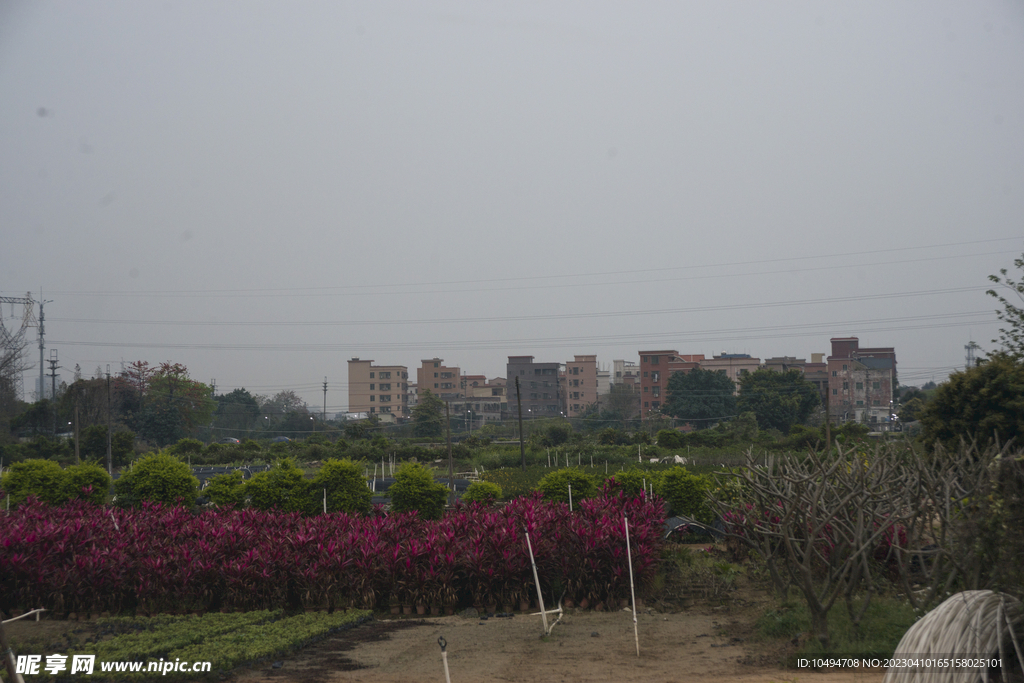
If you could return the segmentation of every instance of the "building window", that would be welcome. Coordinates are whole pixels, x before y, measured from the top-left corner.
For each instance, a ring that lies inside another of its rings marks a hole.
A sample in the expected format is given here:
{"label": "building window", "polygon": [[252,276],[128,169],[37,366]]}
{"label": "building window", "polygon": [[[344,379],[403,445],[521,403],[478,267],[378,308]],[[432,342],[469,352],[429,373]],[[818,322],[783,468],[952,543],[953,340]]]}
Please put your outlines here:
{"label": "building window", "polygon": [[843,382],[843,389],[844,391],[848,391],[849,387],[849,382]]}
{"label": "building window", "polygon": [[657,356],[652,356],[651,359],[651,364],[659,364],[659,357]]}
{"label": "building window", "polygon": [[383,372],[379,372],[379,379],[390,379],[391,377],[391,372],[385,372],[381,371]]}
{"label": "building window", "polygon": [[880,405],[880,401],[878,400],[874,400],[873,403],[874,406],[878,406]]}
{"label": "building window", "polygon": [[370,371],[369,376],[371,379],[374,378],[374,372],[371,372]]}
{"label": "building window", "polygon": [[383,383],[381,384],[380,385],[380,390],[384,391],[388,390],[387,391],[391,390],[391,384],[389,383]]}
{"label": "building window", "polygon": [[439,367],[439,362],[434,362],[432,366],[436,368]]}
{"label": "building window", "polygon": [[642,358],[642,362],[646,363],[649,362],[649,357],[645,356],[643,357]]}
{"label": "building window", "polygon": [[655,401],[651,403],[652,410],[657,410],[660,406],[660,402],[656,401]]}
{"label": "building window", "polygon": [[391,395],[380,395],[380,402],[390,402],[391,400]]}
{"label": "building window", "polygon": [[873,382],[872,384],[872,388],[876,390],[880,389],[880,382]]}
{"label": "building window", "polygon": [[863,383],[861,382],[856,382],[856,390],[861,391],[859,390],[863,390]]}
{"label": "building window", "polygon": [[836,389],[832,389],[832,395],[836,395],[838,394],[838,390]]}
{"label": "building window", "polygon": [[843,371],[847,371],[848,369],[848,365],[845,364],[841,366]]}
{"label": "building window", "polygon": [[656,387],[652,387],[652,396],[656,396],[654,397],[660,396],[660,387],[654,386]]}
{"label": "building window", "polygon": [[865,403],[861,400],[856,401],[856,403],[857,406],[863,406],[864,404]]}
{"label": "building window", "polygon": [[833,376],[831,377],[837,377],[837,371],[832,371],[831,375]]}
{"label": "building window", "polygon": [[375,397],[374,395],[370,395],[370,402],[374,402],[375,401]]}
{"label": "building window", "polygon": [[656,371],[655,371],[651,373],[652,381],[655,382],[659,382],[660,380],[660,372]]}
{"label": "building window", "polygon": [[649,389],[649,387],[645,386],[643,389],[644,393],[647,393]]}
{"label": "building window", "polygon": [[644,377],[648,377],[649,375],[650,374],[646,371],[644,371],[643,375]]}
{"label": "building window", "polygon": [[644,407],[647,408],[649,407],[649,403],[648,402],[644,402]]}

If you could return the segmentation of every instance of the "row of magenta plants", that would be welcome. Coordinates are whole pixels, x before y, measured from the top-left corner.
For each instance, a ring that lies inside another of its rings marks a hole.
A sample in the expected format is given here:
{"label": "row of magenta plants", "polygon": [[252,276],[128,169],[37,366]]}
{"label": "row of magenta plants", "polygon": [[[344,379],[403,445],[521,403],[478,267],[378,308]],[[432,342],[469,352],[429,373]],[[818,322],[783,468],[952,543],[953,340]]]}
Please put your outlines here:
{"label": "row of magenta plants", "polygon": [[577,503],[572,513],[565,504],[543,501],[537,496],[518,498],[500,510],[461,504],[438,521],[422,520],[414,513],[367,517],[336,513],[314,517],[252,510],[193,511],[154,504],[127,510],[77,502],[54,508],[32,501],[0,519],[0,607],[6,612],[44,607],[56,613],[174,613],[219,610],[377,608],[418,605],[441,608],[522,605],[536,595],[525,534],[528,530],[546,603],[561,598],[612,605],[630,595],[624,516],[628,517],[633,570],[639,593],[653,581],[662,545],[663,501],[655,497],[631,498],[608,487],[603,496]]}

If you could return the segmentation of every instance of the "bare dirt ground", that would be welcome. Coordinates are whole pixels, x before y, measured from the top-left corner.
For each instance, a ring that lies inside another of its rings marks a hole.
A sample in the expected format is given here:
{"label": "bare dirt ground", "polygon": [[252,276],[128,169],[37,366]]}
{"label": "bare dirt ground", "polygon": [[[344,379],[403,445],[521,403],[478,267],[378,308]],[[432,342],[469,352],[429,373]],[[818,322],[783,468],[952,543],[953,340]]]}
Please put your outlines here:
{"label": "bare dirt ground", "polygon": [[337,635],[282,661],[277,669],[271,664],[235,673],[232,679],[240,683],[420,683],[445,681],[438,637],[446,638],[451,682],[492,681],[557,683],[639,681],[650,683],[689,681],[836,683],[881,683],[884,671],[821,672],[780,668],[779,662],[784,652],[779,645],[752,641],[750,617],[724,607],[695,609],[669,614],[641,610],[637,622],[641,656],[636,655],[632,614],[625,611],[611,613],[579,612],[565,615],[548,638],[542,640],[540,616],[493,617],[484,621],[456,616],[411,620],[375,621]]}

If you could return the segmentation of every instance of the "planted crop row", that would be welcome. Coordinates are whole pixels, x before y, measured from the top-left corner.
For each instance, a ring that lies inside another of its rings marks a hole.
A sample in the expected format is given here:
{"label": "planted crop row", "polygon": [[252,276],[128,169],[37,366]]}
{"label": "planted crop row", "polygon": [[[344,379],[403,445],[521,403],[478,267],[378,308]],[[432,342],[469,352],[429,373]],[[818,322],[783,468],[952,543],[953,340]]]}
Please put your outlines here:
{"label": "planted crop row", "polygon": [[422,520],[414,512],[373,518],[336,513],[314,517],[249,510],[208,511],[199,514],[153,505],[131,510],[113,509],[82,503],[53,508],[34,502],[8,514],[0,528],[0,608],[8,611],[44,607],[54,612],[118,613],[362,607],[420,603],[454,608],[461,605],[517,604],[536,595],[524,532],[530,532],[542,588],[548,596],[609,601],[629,595],[623,515],[629,516],[634,574],[641,586],[653,576],[661,544],[663,506],[660,498],[629,498],[621,493],[580,501],[571,514],[566,504],[522,497],[500,510],[463,505],[436,521]]}
{"label": "planted crop row", "polygon": [[[143,633],[124,635],[90,645],[79,651],[61,652],[70,658],[76,654],[96,655],[93,677],[100,680],[121,681],[152,680],[156,674],[163,680],[194,680],[201,677],[193,672],[170,672],[157,674],[145,670],[150,662],[211,662],[211,671],[206,677],[222,677],[221,672],[300,649],[336,630],[356,624],[370,617],[369,611],[350,610],[346,612],[301,614],[290,618],[281,618],[281,611],[205,615],[174,620],[159,617],[131,619],[133,626],[142,629]],[[142,672],[101,673],[100,662],[143,662]],[[37,677],[41,680],[53,679],[52,675],[43,672]],[[110,625],[109,620],[100,620],[97,625]],[[140,639],[137,635],[148,636]]]}
{"label": "planted crop row", "polygon": [[209,638],[200,643],[170,652],[166,659],[188,661],[211,661],[216,668],[227,670],[300,649],[336,630],[354,625],[370,617],[372,612],[361,610],[349,610],[331,614],[320,612],[303,614],[270,623],[258,628],[239,629],[215,638]]}
{"label": "planted crop row", "polygon": [[209,638],[233,631],[238,628],[262,624],[279,618],[281,611],[262,611],[233,614],[209,614],[202,617],[192,616],[177,621],[161,623],[153,630],[145,630],[141,632],[122,635],[111,640],[97,642],[90,652],[101,658],[111,660],[133,660],[164,657],[172,651],[202,642]]}

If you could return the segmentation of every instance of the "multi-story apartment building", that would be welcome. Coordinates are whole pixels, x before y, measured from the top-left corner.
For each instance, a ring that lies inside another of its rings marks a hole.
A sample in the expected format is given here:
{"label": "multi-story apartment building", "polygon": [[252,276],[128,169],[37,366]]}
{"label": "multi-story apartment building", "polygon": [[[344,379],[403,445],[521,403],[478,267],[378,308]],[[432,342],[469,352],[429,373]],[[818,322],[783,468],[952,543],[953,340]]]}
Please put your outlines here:
{"label": "multi-story apartment building", "polygon": [[598,399],[598,368],[596,355],[575,355],[573,361],[567,361],[565,365],[565,401],[568,417],[575,417],[583,413],[589,405],[596,403]]}
{"label": "multi-story apartment building", "polygon": [[836,422],[855,421],[863,423],[877,430],[888,430],[891,424],[893,389],[897,382],[895,351],[893,347],[859,347],[859,339],[855,337],[831,338],[832,352],[827,359],[829,390],[828,401],[830,416]]}
{"label": "multi-story apartment building", "polygon": [[420,394],[425,390],[429,390],[436,396],[447,402],[461,402],[465,397],[465,391],[460,368],[445,366],[443,359],[437,358],[421,360],[421,367],[417,369],[417,389]]}
{"label": "multi-story apartment building", "polygon": [[392,416],[405,417],[409,415],[408,400],[408,375],[407,366],[375,366],[373,360],[363,360],[353,357],[348,363],[348,389],[349,413],[362,412]]}
{"label": "multi-story apartment building", "polygon": [[508,356],[506,386],[510,412],[516,414],[516,379],[519,379],[519,391],[524,419],[535,417],[552,417],[565,413],[565,397],[560,374],[563,366],[558,362],[536,363],[533,356]]}
{"label": "multi-story apartment building", "polygon": [[496,422],[502,420],[507,411],[506,382],[505,378],[495,378],[488,381],[484,375],[464,375],[465,388],[464,410],[468,413],[473,427],[478,427],[489,422]]}
{"label": "multi-story apartment building", "polygon": [[687,355],[680,355],[676,350],[657,350],[645,351],[640,351],[639,380],[641,396],[641,418],[651,412],[660,410],[667,396],[667,390],[669,377],[676,372],[688,372],[694,368],[699,367],[704,358],[703,354]]}
{"label": "multi-story apartment building", "polygon": [[757,371],[760,366],[760,358],[754,358],[747,354],[728,354],[724,353],[711,359],[700,361],[701,369],[723,372],[734,382],[734,392],[738,394],[741,378],[745,375]]}
{"label": "multi-story apartment building", "polygon": [[612,364],[612,368],[609,380],[611,384],[628,383],[639,384],[640,370],[638,365],[631,361],[619,359],[621,360],[613,360]]}
{"label": "multi-story apartment building", "polygon": [[780,372],[786,372],[792,370],[799,370],[807,381],[814,385],[818,391],[822,407],[826,405],[828,386],[828,378],[827,365],[824,361],[825,353],[811,353],[811,362],[793,357],[774,357],[766,359],[762,365],[762,368]]}

